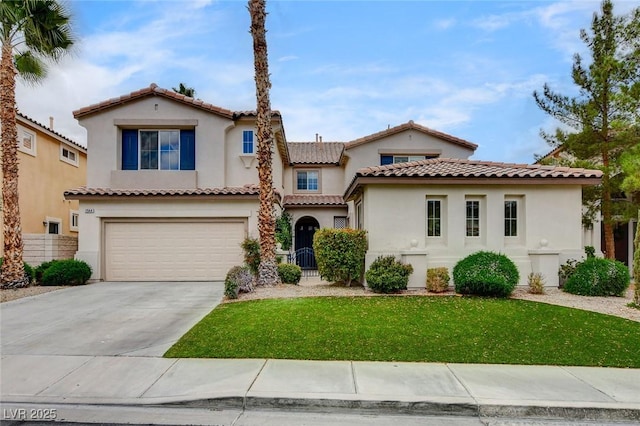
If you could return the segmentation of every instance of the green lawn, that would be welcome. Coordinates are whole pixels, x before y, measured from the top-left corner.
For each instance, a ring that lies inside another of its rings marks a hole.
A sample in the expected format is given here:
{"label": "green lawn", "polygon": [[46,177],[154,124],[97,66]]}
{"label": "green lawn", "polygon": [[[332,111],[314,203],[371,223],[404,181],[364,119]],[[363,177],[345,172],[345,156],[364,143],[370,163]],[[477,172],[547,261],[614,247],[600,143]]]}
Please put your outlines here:
{"label": "green lawn", "polygon": [[566,365],[629,367],[640,368],[640,323],[605,315],[535,302],[465,297],[329,297],[261,300],[224,304],[216,308],[166,352],[165,357],[304,359],[316,360],[357,360]]}

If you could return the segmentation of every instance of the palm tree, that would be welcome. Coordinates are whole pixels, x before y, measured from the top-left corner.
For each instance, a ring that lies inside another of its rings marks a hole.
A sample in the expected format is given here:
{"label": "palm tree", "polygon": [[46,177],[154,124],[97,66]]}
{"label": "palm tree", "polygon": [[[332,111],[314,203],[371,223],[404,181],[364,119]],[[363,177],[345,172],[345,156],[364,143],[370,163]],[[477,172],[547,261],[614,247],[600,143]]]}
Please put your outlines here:
{"label": "palm tree", "polygon": [[271,123],[272,114],[269,96],[269,92],[271,85],[269,76],[265,21],[266,17],[266,5],[265,0],[249,0],[248,6],[251,18],[251,31],[253,43],[257,107],[256,125],[257,129],[257,151],[260,203],[258,217],[258,225],[261,253],[261,260],[258,273],[258,285],[272,285],[279,282],[275,252],[276,243],[275,234],[276,223],[274,211],[274,196],[272,171],[273,131]]}
{"label": "palm tree", "polygon": [[191,87],[186,86],[184,83],[179,83],[179,87],[177,88],[172,88],[173,91],[180,94],[184,95],[188,97],[194,98],[196,93],[195,89]]}
{"label": "palm tree", "polygon": [[57,60],[74,44],[70,24],[70,16],[60,4],[53,0],[1,0],[0,5],[0,33],[2,48],[0,67],[0,113],[2,156],[2,203],[4,223],[3,229],[4,243],[4,259],[0,272],[1,287],[6,288],[27,286],[30,280],[25,275],[23,263],[23,247],[20,218],[18,191],[18,172],[15,86],[18,73],[29,82],[36,82],[47,74],[44,60]]}

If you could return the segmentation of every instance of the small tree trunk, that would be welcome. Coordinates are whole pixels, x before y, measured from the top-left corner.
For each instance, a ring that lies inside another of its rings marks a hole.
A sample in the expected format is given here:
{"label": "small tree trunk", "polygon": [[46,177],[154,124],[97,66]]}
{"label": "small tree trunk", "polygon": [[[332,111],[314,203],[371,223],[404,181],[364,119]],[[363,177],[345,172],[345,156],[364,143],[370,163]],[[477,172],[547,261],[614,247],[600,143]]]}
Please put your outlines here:
{"label": "small tree trunk", "polygon": [[3,219],[4,259],[0,272],[1,288],[12,288],[28,286],[29,280],[25,273],[23,263],[23,246],[20,219],[18,188],[17,128],[16,122],[15,83],[16,72],[13,62],[13,51],[10,43],[4,43],[2,47],[2,52],[0,64],[0,120],[2,128],[1,140],[2,150],[2,199]]}
{"label": "small tree trunk", "polygon": [[273,130],[271,124],[271,108],[269,96],[269,92],[271,85],[269,77],[266,32],[266,7],[265,0],[249,0],[249,10],[251,18],[251,32],[253,40],[257,109],[256,125],[257,129],[257,152],[260,202],[258,218],[258,224],[261,253],[261,260],[258,273],[257,285],[273,285],[280,282],[277,270],[277,265],[275,251],[276,246],[275,235],[276,224],[274,208],[274,197],[272,167],[273,143]]}
{"label": "small tree trunk", "polygon": [[605,248],[605,256],[609,259],[615,259],[615,245],[613,227],[613,220],[610,177],[609,166],[609,160],[608,151],[605,149],[602,154],[604,170],[603,177],[602,212],[604,228]]}

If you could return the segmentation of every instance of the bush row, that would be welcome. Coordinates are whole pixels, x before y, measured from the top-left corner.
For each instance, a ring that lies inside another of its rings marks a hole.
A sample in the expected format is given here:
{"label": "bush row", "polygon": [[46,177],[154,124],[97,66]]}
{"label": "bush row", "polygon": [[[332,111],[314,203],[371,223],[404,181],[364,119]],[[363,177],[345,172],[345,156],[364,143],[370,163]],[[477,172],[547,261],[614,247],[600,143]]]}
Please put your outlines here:
{"label": "bush row", "polygon": [[[42,263],[35,269],[25,262],[24,263],[25,274],[30,278],[30,282],[34,282],[38,285],[47,286],[84,285],[91,278],[92,271],[89,265],[83,261],[72,259],[67,259],[63,260],[54,260]],[[0,264],[1,266],[4,258],[0,258]]]}

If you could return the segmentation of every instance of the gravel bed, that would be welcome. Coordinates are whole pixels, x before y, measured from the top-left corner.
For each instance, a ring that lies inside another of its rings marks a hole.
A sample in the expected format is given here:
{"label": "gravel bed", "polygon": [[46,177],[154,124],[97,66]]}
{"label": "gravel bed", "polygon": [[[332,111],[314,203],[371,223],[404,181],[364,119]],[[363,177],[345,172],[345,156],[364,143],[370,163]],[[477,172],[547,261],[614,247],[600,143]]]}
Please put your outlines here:
{"label": "gravel bed", "polygon": [[66,286],[29,286],[29,287],[14,289],[0,289],[0,303],[20,299],[26,297],[32,296],[66,288]]}

